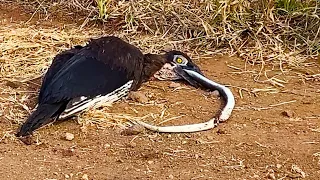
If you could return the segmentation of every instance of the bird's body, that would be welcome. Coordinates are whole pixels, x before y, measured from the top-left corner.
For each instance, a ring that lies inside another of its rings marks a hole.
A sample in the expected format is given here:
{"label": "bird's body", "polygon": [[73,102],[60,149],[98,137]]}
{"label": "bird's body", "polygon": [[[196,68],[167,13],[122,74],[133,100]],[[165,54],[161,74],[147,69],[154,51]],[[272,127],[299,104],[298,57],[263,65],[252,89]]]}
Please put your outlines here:
{"label": "bird's body", "polygon": [[[98,97],[104,96],[125,85],[126,90],[136,90],[140,87],[142,82],[146,80],[151,75],[147,74],[156,72],[151,67],[151,72],[143,71],[144,66],[148,65],[149,55],[143,55],[139,49],[131,45],[116,37],[109,36],[102,38],[91,40],[88,45],[84,47],[78,46],[70,50],[64,52],[55,57],[43,80],[38,99],[38,106],[35,112],[33,112],[21,128],[18,134],[22,136],[27,134],[49,122],[53,119],[57,119],[66,110],[71,109],[75,106],[85,102],[91,101]],[[162,64],[166,63],[163,60]]]}

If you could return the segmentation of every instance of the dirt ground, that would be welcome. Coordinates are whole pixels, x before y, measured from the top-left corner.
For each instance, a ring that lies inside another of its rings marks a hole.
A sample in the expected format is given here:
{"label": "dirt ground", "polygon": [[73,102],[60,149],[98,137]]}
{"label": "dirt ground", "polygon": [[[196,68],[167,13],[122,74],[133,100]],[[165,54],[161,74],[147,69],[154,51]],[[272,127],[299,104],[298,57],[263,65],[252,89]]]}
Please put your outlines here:
{"label": "dirt ground", "polygon": [[[273,86],[268,82],[254,81],[254,72],[259,72],[260,66],[256,65],[245,64],[241,59],[222,56],[202,58],[196,61],[206,76],[213,80],[229,86],[236,97],[236,106],[230,119],[212,130],[197,133],[163,134],[146,131],[140,134],[130,136],[122,134],[123,129],[118,126],[105,127],[91,126],[85,129],[74,120],[65,121],[40,129],[37,133],[38,143],[27,146],[13,136],[18,126],[7,119],[5,113],[0,112],[0,169],[1,179],[315,179],[320,179],[320,77],[320,69],[315,60],[310,60],[311,65],[305,73],[295,70],[282,74],[277,71],[270,71],[270,76],[278,74],[277,78],[285,81],[284,87]],[[165,109],[163,117],[157,117],[154,122],[150,119],[145,120],[153,123],[158,123],[171,117],[179,117],[163,124],[165,125],[194,123],[208,120],[218,110],[220,102],[219,98],[202,90],[191,87],[181,83],[178,89],[171,88],[171,82],[152,81],[143,85],[140,91],[149,97],[149,103],[142,104],[127,100],[115,103],[109,110],[114,113],[125,113],[141,116],[152,113],[159,114]],[[27,21],[33,13],[2,4],[0,10],[1,25],[6,26]],[[53,26],[59,26],[64,23],[55,18],[53,22],[49,21],[37,21],[40,25]],[[75,138],[72,142],[62,139],[66,132],[74,134]],[[1,88],[8,88],[1,82]],[[258,91],[268,87],[268,91]],[[243,70],[246,65],[246,71]]]}

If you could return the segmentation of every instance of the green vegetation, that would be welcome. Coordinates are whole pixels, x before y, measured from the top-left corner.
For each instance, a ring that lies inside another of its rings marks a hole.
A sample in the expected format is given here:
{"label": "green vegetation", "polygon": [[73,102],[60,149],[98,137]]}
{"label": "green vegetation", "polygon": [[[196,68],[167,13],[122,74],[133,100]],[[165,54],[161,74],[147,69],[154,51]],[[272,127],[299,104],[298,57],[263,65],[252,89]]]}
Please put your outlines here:
{"label": "green vegetation", "polygon": [[303,7],[303,3],[301,1],[293,0],[277,0],[276,3],[276,7],[279,13],[281,13],[281,11],[285,12],[286,13],[291,13],[295,12],[301,8]]}
{"label": "green vegetation", "polygon": [[110,4],[110,2],[113,0],[95,0],[98,11],[98,18],[102,20],[107,20],[108,18],[108,8]]}

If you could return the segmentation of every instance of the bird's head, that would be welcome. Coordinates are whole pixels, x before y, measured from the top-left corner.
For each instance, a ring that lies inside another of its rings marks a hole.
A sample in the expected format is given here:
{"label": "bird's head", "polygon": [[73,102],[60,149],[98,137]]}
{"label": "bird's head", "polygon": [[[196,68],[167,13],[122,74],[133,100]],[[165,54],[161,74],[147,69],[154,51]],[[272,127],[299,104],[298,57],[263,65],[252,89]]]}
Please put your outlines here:
{"label": "bird's head", "polygon": [[163,56],[166,60],[164,64],[161,68],[161,69],[156,72],[153,76],[155,78],[159,80],[181,80],[181,79],[185,80],[193,86],[197,86],[197,81],[195,80],[189,75],[188,70],[191,71],[198,73],[199,75],[203,75],[203,74],[198,66],[192,62],[191,58],[186,54],[182,52],[178,51],[169,51]]}

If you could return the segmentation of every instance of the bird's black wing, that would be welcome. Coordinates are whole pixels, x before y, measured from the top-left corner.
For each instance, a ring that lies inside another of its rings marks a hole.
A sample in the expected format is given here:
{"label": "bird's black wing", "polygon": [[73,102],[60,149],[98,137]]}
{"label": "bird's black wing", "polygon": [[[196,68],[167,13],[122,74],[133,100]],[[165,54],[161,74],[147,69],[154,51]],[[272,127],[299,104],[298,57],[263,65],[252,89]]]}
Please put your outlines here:
{"label": "bird's black wing", "polygon": [[75,46],[74,48],[67,50],[64,51],[58,54],[52,61],[52,63],[48,69],[44,77],[43,78],[42,83],[39,94],[38,99],[38,104],[42,103],[43,99],[43,94],[45,91],[48,85],[54,76],[71,58],[72,57],[82,49],[82,46]]}
{"label": "bird's black wing", "polygon": [[66,66],[59,71],[52,79],[43,93],[43,103],[48,104],[58,103],[63,101],[67,101],[83,96],[91,98],[95,96],[107,94],[118,88],[128,82],[131,78],[127,76],[127,72],[123,69],[114,69],[108,65],[92,57],[83,54],[80,56],[76,55],[70,59],[77,58],[75,61],[72,61],[70,66]]}
{"label": "bird's black wing", "polygon": [[134,81],[133,85],[140,84],[144,58],[143,54],[138,49],[116,37],[105,37],[99,39],[93,40],[65,63],[65,64],[53,77],[48,84],[47,87],[43,93],[43,103],[57,103],[62,101],[69,100],[82,96],[93,97],[99,95],[108,94],[126,83],[130,80]]}

